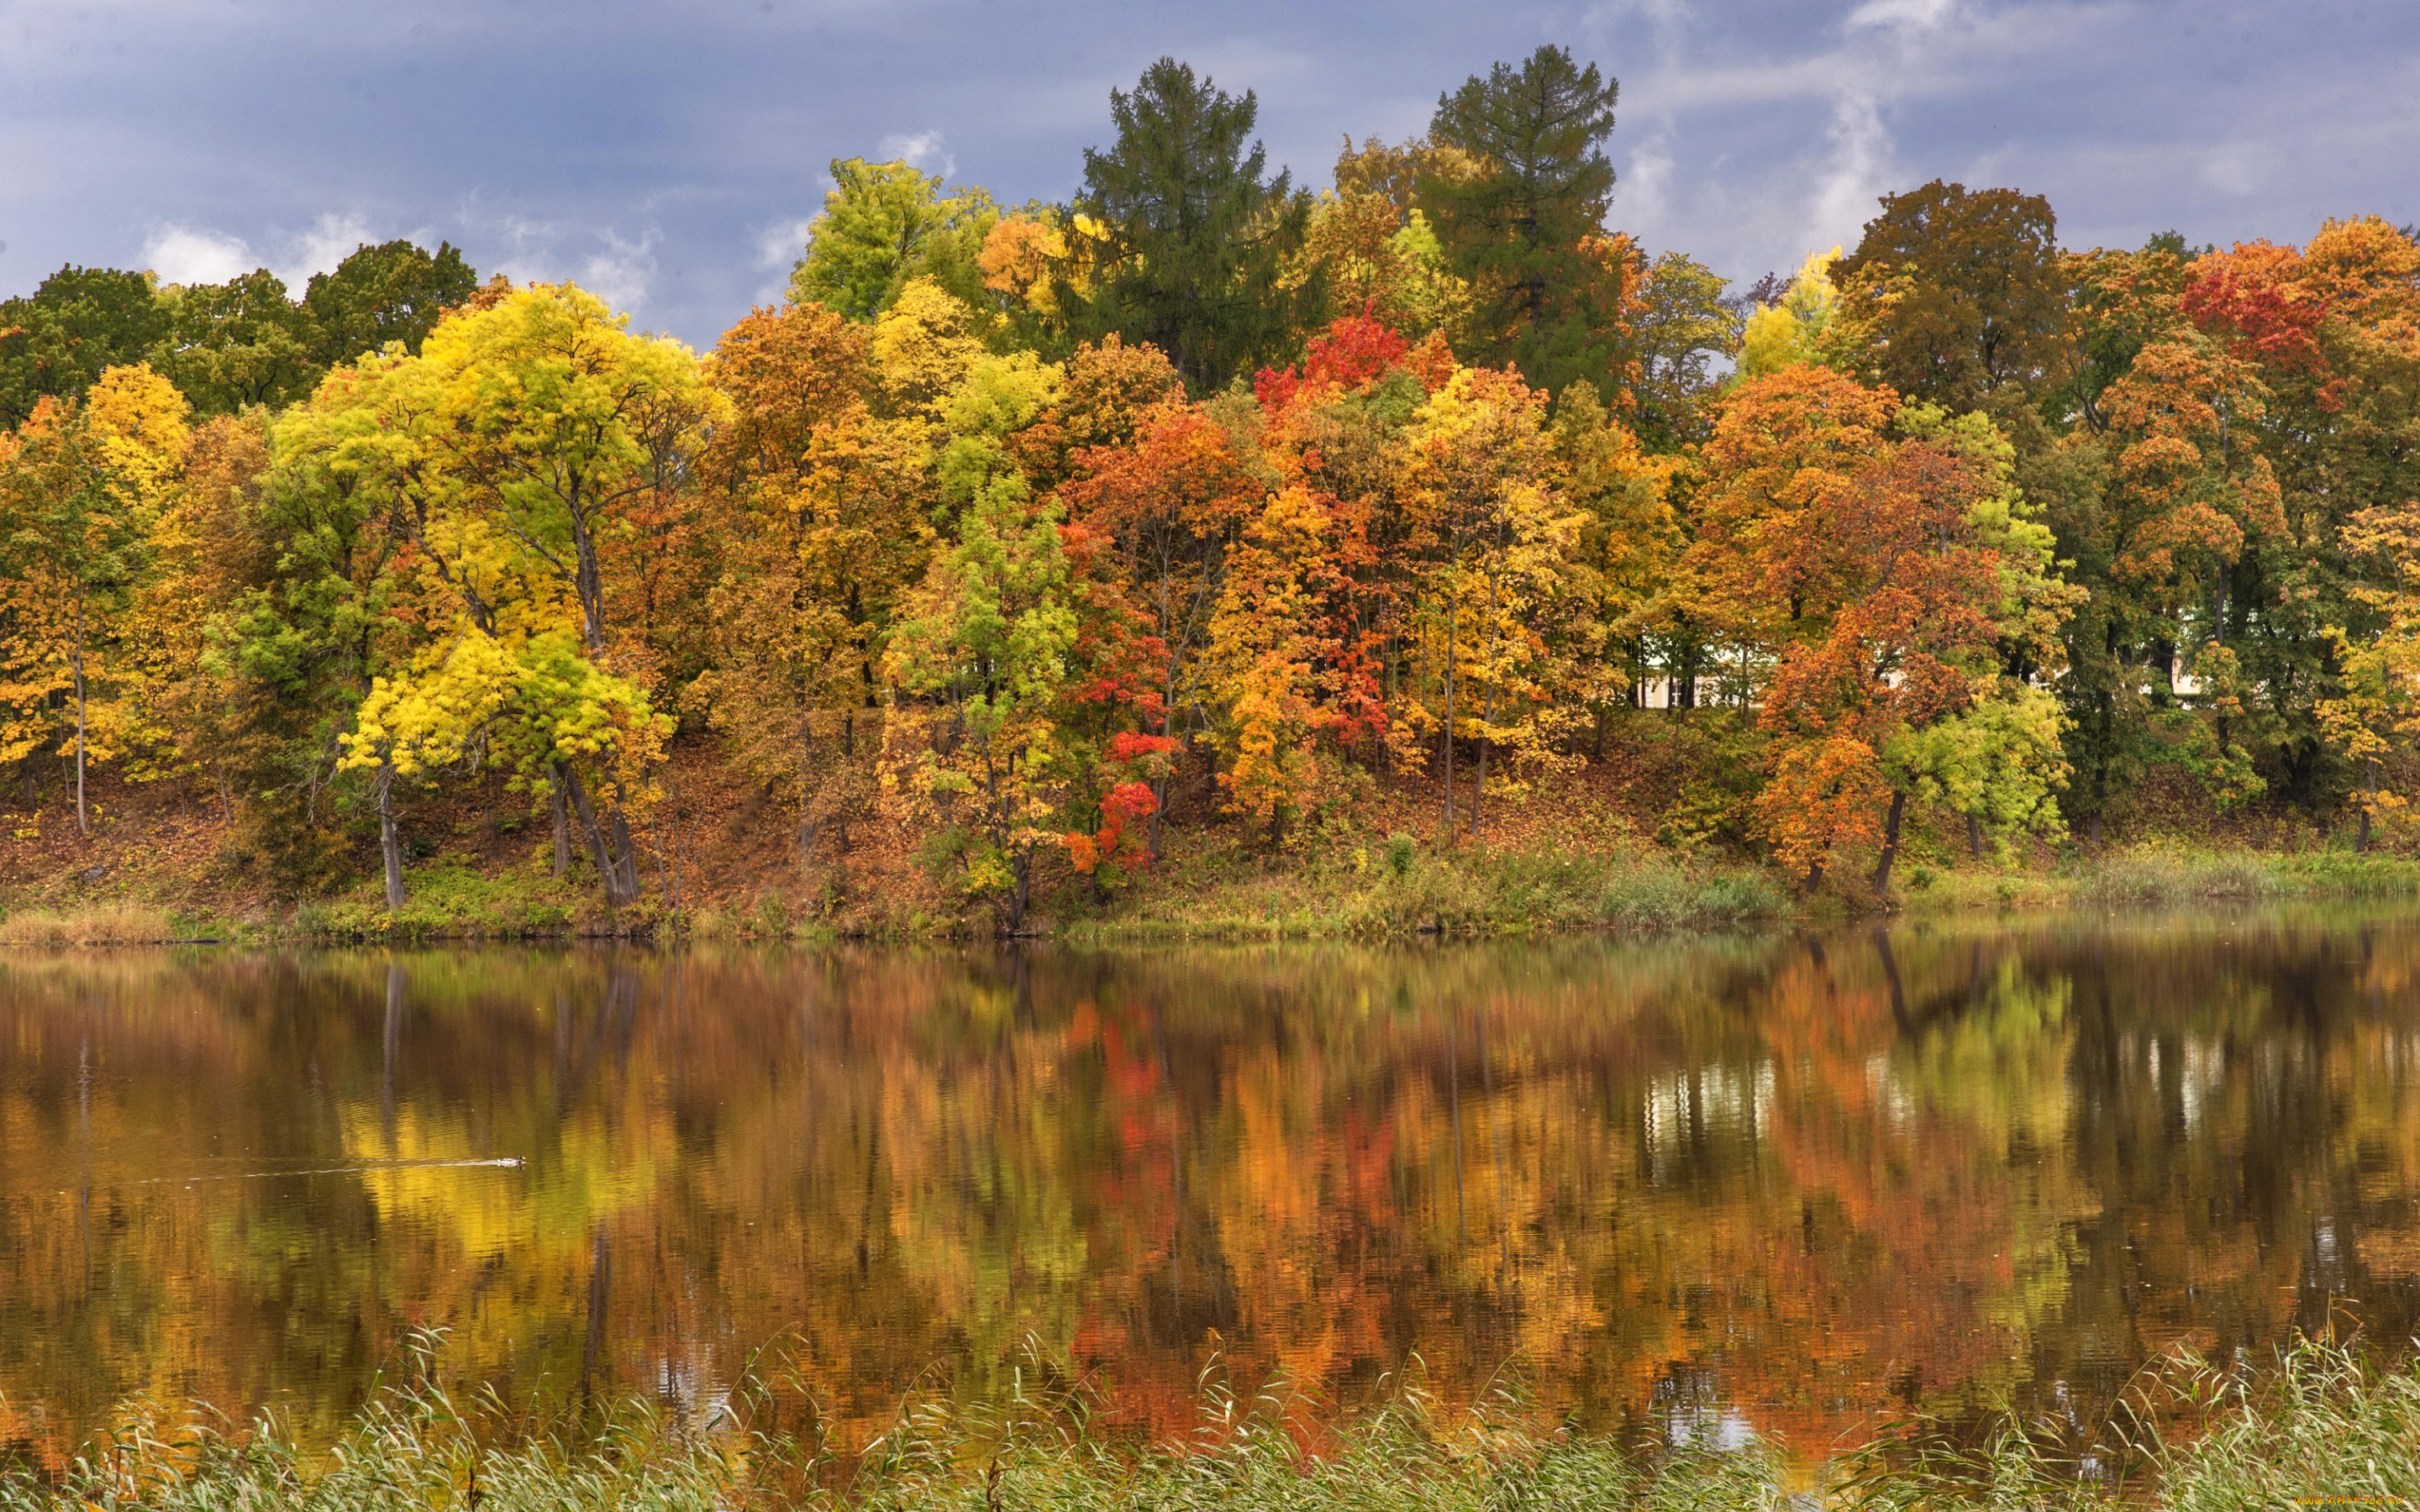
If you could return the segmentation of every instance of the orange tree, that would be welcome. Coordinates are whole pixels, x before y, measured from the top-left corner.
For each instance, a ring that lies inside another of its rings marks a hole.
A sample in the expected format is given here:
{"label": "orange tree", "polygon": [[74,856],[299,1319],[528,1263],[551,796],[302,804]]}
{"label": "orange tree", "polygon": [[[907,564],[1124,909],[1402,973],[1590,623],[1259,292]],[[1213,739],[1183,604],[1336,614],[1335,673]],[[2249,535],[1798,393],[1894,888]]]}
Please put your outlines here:
{"label": "orange tree", "polygon": [[[2034,826],[2055,823],[2056,721],[2042,692],[2000,671],[2004,641],[2024,638],[2030,665],[2053,665],[2043,622],[2055,627],[2061,597],[2049,584],[2049,532],[2030,519],[2009,483],[2009,449],[1980,415],[1950,420],[1928,406],[1900,409],[1888,390],[1868,390],[1827,369],[1800,366],[1744,384],[1726,406],[1708,451],[1710,480],[1695,566],[1699,590],[1756,661],[1768,665],[1758,721],[1772,740],[1769,782],[1756,803],[1759,824],[1782,861],[1817,885],[1837,849],[1878,845],[1874,887],[1885,890],[1910,795],[1962,800],[1969,816]],[[1990,796],[2012,784],[2031,798],[2015,806]]]}

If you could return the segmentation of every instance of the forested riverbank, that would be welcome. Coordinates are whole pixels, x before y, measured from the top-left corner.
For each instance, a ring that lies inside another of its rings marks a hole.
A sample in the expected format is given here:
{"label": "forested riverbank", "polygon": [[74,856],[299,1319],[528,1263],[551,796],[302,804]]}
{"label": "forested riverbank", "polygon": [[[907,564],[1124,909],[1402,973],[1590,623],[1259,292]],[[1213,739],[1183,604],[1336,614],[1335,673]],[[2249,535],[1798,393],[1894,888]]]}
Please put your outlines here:
{"label": "forested riverbank", "polygon": [[1702,263],[1612,231],[1615,83],[1551,46],[1445,91],[1424,137],[1347,144],[1322,192],[1270,170],[1252,137],[1257,105],[1166,59],[1111,100],[1111,131],[1067,204],[1006,205],[900,162],[840,162],[783,306],[750,313],[706,355],[643,332],[580,287],[483,282],[452,247],[367,246],[294,297],[267,270],[208,287],[72,267],[0,309],[0,902],[20,934],[1353,933],[1693,924],[1912,904],[2397,887],[2420,718],[2420,241],[2377,216],[2328,221],[2304,245],[2066,250],[2040,196],[1938,182],[1884,198],[1859,243],[1734,291]]}

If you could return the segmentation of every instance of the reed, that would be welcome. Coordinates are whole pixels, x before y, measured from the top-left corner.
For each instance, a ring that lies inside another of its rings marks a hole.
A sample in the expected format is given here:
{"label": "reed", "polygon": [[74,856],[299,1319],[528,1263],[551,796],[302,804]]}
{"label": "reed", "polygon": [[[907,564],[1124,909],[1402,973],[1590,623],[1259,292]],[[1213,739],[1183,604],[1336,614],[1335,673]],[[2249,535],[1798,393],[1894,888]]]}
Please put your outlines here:
{"label": "reed", "polygon": [[22,910],[0,918],[0,947],[55,949],[99,945],[152,944],[167,942],[181,937],[175,921],[165,910],[131,903],[101,903],[64,911]]}
{"label": "reed", "polygon": [[484,1396],[462,1402],[432,1384],[390,1386],[359,1413],[334,1446],[311,1453],[271,1417],[239,1429],[202,1409],[173,1414],[138,1401],[90,1448],[60,1468],[0,1472],[0,1510],[138,1507],[166,1512],[246,1508],[644,1512],[805,1508],[828,1512],[1090,1512],[1140,1507],[1158,1512],[1510,1512],[1529,1508],[1667,1512],[1833,1507],[1888,1512],[1941,1507],[2040,1512],[2122,1506],[2210,1512],[2331,1499],[2420,1505],[2420,1368],[2381,1366],[2355,1348],[2304,1339],[2257,1374],[2185,1359],[2146,1380],[2120,1418],[2079,1448],[2071,1423],[2004,1420],[1979,1439],[1922,1418],[1896,1425],[1825,1464],[1793,1469],[1767,1447],[1642,1453],[1539,1424],[1509,1397],[1466,1412],[1448,1411],[1411,1381],[1343,1424],[1309,1422],[1282,1393],[1245,1401],[1211,1386],[1194,1432],[1181,1441],[1137,1446],[1102,1431],[1080,1392],[1018,1388],[1007,1402],[965,1408],[941,1399],[911,1399],[888,1432],[852,1454],[836,1450],[815,1427],[766,1427],[779,1393],[751,1383],[707,1423],[687,1423],[644,1404],[533,1423]]}

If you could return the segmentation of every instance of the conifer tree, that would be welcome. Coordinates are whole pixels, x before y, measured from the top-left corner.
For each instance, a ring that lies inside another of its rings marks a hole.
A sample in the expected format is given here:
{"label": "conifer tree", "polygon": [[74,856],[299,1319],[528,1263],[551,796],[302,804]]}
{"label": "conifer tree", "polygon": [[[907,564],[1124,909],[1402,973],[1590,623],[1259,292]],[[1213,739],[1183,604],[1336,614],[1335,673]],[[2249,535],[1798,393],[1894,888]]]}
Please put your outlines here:
{"label": "conifer tree", "polygon": [[1544,45],[1516,69],[1503,62],[1441,98],[1429,132],[1433,145],[1460,154],[1429,171],[1420,188],[1450,262],[1475,286],[1468,359],[1483,365],[1516,364],[1533,388],[1557,394],[1575,381],[1590,381],[1608,403],[1615,398],[1621,352],[1620,309],[1624,269],[1603,227],[1616,177],[1603,147],[1613,129],[1618,84],[1554,45]]}
{"label": "conifer tree", "polygon": [[[1110,92],[1117,139],[1109,151],[1085,150],[1085,184],[1076,202],[1083,255],[1095,265],[1095,286],[1079,321],[1094,336],[1111,332],[1161,348],[1195,393],[1223,389],[1238,373],[1282,354],[1296,327],[1296,314],[1318,297],[1316,288],[1284,287],[1285,260],[1306,235],[1312,203],[1282,171],[1266,179],[1264,148],[1249,139],[1258,111],[1253,93],[1233,98],[1174,59],[1164,57],[1145,70],[1133,92]],[[1080,296],[1069,286],[1062,301],[1072,309]]]}

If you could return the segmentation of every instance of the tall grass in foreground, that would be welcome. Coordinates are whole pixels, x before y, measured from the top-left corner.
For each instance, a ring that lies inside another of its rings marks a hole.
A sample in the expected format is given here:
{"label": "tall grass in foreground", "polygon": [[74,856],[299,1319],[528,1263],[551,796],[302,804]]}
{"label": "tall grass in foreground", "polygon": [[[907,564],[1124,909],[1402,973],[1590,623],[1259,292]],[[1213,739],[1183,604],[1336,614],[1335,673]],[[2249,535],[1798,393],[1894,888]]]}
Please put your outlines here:
{"label": "tall grass in foreground", "polygon": [[[138,1406],[91,1452],[52,1474],[20,1469],[0,1477],[0,1508],[304,1509],[479,1509],[488,1512],[694,1512],[709,1508],[814,1508],[843,1512],[1107,1512],[1110,1509],[1478,1512],[1601,1508],[1637,1512],[1849,1507],[1885,1512],[1949,1506],[2034,1512],[2126,1505],[2214,1512],[2332,1498],[2420,1504],[2420,1367],[2380,1370],[2352,1350],[2305,1341],[2256,1380],[2188,1361],[2154,1378],[2128,1427],[2086,1453],[2054,1447],[2062,1433],[2009,1421],[1979,1449],[1925,1424],[1908,1425],[1795,1478],[1764,1448],[1636,1456],[1608,1442],[1540,1427],[1511,1410],[1449,1414],[1414,1387],[1341,1427],[1311,1429],[1272,1397],[1248,1405],[1212,1390],[1193,1440],[1137,1448],[1099,1435],[1078,1401],[1023,1397],[988,1411],[911,1404],[888,1433],[857,1456],[833,1454],[815,1431],[762,1431],[746,1421],[769,1397],[754,1393],[702,1429],[634,1407],[579,1431],[520,1427],[490,1399],[463,1406],[434,1387],[391,1389],[362,1412],[334,1449],[306,1454],[269,1420],[237,1434],[197,1413],[178,1421]],[[2155,1425],[2179,1423],[2192,1431],[2180,1439]]]}

